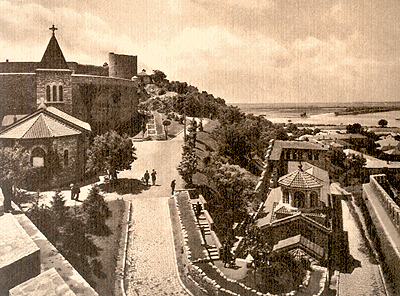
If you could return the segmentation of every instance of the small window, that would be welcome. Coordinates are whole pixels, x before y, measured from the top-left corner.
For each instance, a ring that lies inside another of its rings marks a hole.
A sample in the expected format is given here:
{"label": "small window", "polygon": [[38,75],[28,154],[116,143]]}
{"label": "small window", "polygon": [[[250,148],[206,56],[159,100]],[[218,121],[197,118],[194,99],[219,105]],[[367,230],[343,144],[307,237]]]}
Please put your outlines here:
{"label": "small window", "polygon": [[51,99],[51,89],[49,85],[47,85],[46,88],[46,101],[48,101],[48,103]]}
{"label": "small window", "polygon": [[289,204],[289,193],[287,189],[284,189],[283,192],[283,198],[282,202],[286,204]]}
{"label": "small window", "polygon": [[31,158],[32,166],[35,167],[44,167],[44,165],[45,153],[43,149],[39,147],[32,149]]}
{"label": "small window", "polygon": [[314,158],[314,160],[318,160],[319,158],[319,154],[317,153],[315,153]]}
{"label": "small window", "polygon": [[64,165],[66,168],[69,164],[69,154],[68,150],[65,150],[64,153],[64,157],[63,155],[64,161]]}
{"label": "small window", "polygon": [[55,101],[56,103],[57,99],[57,86],[54,85],[53,88],[53,101]]}
{"label": "small window", "polygon": [[61,84],[59,87],[59,101],[62,102],[63,100],[63,87]]}

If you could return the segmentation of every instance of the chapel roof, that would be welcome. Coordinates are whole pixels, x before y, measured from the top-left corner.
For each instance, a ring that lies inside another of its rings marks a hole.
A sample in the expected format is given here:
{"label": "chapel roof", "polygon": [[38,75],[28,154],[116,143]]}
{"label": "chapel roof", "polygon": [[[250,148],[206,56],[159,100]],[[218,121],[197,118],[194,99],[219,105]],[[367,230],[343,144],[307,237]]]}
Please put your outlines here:
{"label": "chapel roof", "polygon": [[71,116],[53,107],[50,107],[46,109],[40,109],[34,113],[16,122],[4,130],[0,132],[0,139],[32,139],[49,138],[67,136],[76,135],[80,134],[84,131],[90,131],[90,125]]}
{"label": "chapel roof", "polygon": [[299,189],[316,188],[321,187],[323,186],[323,182],[311,174],[307,172],[303,171],[303,170],[300,165],[299,169],[281,177],[278,181],[278,185],[291,188],[301,188]]}
{"label": "chapel roof", "polygon": [[55,36],[54,32],[50,40],[43,56],[42,59],[38,65],[39,70],[40,69],[69,69],[68,65],[65,59],[61,49]]}

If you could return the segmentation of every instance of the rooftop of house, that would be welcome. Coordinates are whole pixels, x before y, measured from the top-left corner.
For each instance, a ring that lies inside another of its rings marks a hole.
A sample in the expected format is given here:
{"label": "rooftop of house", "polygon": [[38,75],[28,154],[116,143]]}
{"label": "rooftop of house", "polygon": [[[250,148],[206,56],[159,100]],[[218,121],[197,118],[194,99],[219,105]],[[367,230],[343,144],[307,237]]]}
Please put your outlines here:
{"label": "rooftop of house", "polygon": [[378,169],[382,168],[395,169],[400,169],[400,162],[391,161],[387,161],[379,159],[363,153],[350,149],[347,149],[343,150],[346,155],[350,155],[351,154],[363,156],[366,160],[366,163],[365,168],[370,169]]}
{"label": "rooftop of house", "polygon": [[324,151],[328,150],[327,148],[322,146],[322,145],[314,143],[311,143],[307,141],[289,141],[275,140],[272,149],[269,159],[272,160],[280,160],[282,151],[284,149],[290,149],[311,150],[319,150]]}

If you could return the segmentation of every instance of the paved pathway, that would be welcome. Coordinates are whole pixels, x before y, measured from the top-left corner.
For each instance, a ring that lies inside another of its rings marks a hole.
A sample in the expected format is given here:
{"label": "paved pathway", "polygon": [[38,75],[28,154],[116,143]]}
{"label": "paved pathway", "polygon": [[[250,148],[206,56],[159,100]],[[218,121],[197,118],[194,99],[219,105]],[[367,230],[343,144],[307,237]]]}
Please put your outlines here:
{"label": "paved pathway", "polygon": [[339,288],[341,296],[347,296],[345,295],[353,296],[356,290],[358,295],[386,295],[380,275],[378,265],[370,262],[369,255],[365,253],[368,252],[364,246],[365,243],[357,226],[353,218],[345,201],[342,201],[343,217],[344,230],[349,232],[349,243],[350,253],[356,260],[360,261],[361,266],[354,269],[351,274],[341,273],[340,276],[340,281]]}
{"label": "paved pathway", "polygon": [[170,141],[135,143],[138,159],[133,164],[131,170],[120,173],[119,177],[141,179],[146,169],[150,171],[155,168],[157,175],[156,186],[151,186],[149,190],[144,191],[138,195],[124,196],[124,198],[131,200],[133,209],[131,226],[132,232],[129,240],[127,262],[127,272],[126,281],[128,285],[127,290],[127,295],[188,295],[178,281],[171,224],[169,217],[168,200],[171,196],[170,182],[175,178],[178,183],[177,188],[181,188],[182,183],[176,170],[181,158],[182,136]]}

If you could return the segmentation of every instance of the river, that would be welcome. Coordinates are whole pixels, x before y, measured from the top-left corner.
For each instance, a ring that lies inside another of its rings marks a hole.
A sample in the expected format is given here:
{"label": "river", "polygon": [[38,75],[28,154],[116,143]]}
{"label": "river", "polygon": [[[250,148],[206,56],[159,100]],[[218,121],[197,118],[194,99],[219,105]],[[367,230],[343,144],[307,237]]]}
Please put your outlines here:
{"label": "river", "polygon": [[311,115],[305,118],[300,117],[299,113],[289,112],[280,112],[278,109],[265,111],[266,110],[259,111],[255,109],[245,113],[252,113],[255,115],[264,115],[265,118],[275,123],[286,123],[290,122],[295,123],[299,123],[315,125],[342,125],[346,126],[350,124],[358,123],[364,126],[378,126],[378,121],[385,118],[388,122],[388,127],[400,127],[400,120],[396,120],[396,118],[400,118],[400,111],[394,111],[373,113],[353,115],[343,115],[335,116],[334,112],[315,114]]}

